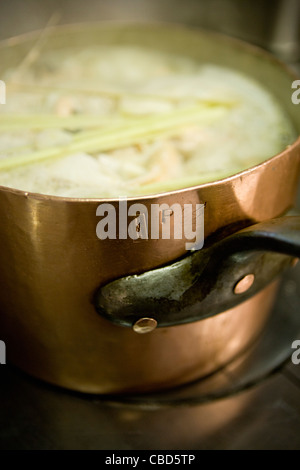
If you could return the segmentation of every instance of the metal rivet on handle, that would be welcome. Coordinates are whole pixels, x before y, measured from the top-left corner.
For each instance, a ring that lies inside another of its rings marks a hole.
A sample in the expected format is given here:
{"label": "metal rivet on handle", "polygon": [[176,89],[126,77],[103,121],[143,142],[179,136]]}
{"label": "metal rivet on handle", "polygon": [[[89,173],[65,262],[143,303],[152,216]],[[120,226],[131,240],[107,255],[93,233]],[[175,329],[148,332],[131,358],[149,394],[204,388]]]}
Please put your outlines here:
{"label": "metal rivet on handle", "polygon": [[254,274],[249,274],[244,277],[235,285],[234,289],[234,293],[237,294],[241,294],[245,292],[250,289],[251,285],[252,286],[255,279],[255,278]]}
{"label": "metal rivet on handle", "polygon": [[133,325],[133,329],[136,333],[143,334],[148,333],[154,330],[157,326],[157,322],[155,319],[146,317],[140,319]]}

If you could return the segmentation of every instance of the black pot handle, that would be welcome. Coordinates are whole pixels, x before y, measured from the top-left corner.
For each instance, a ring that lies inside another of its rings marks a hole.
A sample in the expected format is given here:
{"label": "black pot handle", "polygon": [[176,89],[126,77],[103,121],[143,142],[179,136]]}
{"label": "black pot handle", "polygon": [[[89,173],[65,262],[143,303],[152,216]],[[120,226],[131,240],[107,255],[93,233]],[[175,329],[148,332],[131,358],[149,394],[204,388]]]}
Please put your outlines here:
{"label": "black pot handle", "polygon": [[223,239],[207,248],[197,251],[170,265],[138,275],[128,276],[111,282],[97,290],[93,303],[98,313],[118,325],[133,328],[139,332],[147,332],[157,326],[164,327],[202,320],[232,308],[254,295],[278,276],[296,258],[300,258],[300,216],[285,216],[250,226]]}

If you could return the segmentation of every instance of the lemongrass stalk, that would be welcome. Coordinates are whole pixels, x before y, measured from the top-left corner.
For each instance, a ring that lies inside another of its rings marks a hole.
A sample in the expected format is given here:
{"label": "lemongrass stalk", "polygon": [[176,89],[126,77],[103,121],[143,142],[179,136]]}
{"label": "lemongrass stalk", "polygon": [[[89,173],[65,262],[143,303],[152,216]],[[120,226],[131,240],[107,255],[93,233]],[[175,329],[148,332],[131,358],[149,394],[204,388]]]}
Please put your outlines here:
{"label": "lemongrass stalk", "polygon": [[[146,117],[144,115],[138,119],[136,115],[117,115],[107,116],[89,115],[77,114],[66,116],[62,116],[51,114],[8,114],[0,114],[0,132],[6,132],[20,130],[40,130],[54,128],[60,128],[74,130],[101,127],[111,125],[120,125],[129,121],[134,122],[134,118],[138,122]],[[201,103],[203,106],[216,107],[224,106],[222,105],[210,102],[206,103]],[[157,117],[157,114],[152,115]],[[229,104],[225,104],[227,107]]]}
{"label": "lemongrass stalk", "polygon": [[120,99],[141,99],[158,100],[170,102],[176,104],[181,101],[186,100],[192,100],[196,103],[205,104],[209,106],[219,106],[219,105],[232,107],[236,102],[236,98],[232,99],[220,98],[216,99],[210,98],[198,97],[194,95],[186,95],[174,96],[166,94],[133,91],[101,89],[86,89],[79,87],[74,87],[67,85],[64,86],[60,85],[45,85],[26,83],[21,83],[15,82],[11,83],[7,82],[7,88],[12,91],[25,91],[29,90],[35,93],[54,92],[65,93],[90,95],[94,96],[97,95],[119,100]]}
{"label": "lemongrass stalk", "polygon": [[195,186],[202,184],[220,180],[231,176],[238,173],[242,169],[234,168],[230,168],[232,169],[219,170],[181,178],[174,178],[171,180],[161,181],[156,183],[144,184],[131,190],[132,195],[145,195],[154,194],[187,188]]}
{"label": "lemongrass stalk", "polygon": [[33,63],[37,60],[41,53],[41,51],[48,38],[49,33],[53,31],[53,27],[57,25],[59,22],[61,15],[60,11],[55,11],[51,16],[44,28],[40,32],[37,39],[31,48],[22,60],[20,64],[16,67],[11,78],[12,81],[17,80],[18,77],[22,77],[22,75],[26,69],[33,65]]}
{"label": "lemongrass stalk", "polygon": [[209,108],[198,107],[189,109],[181,109],[173,112],[153,117],[153,116],[134,121],[122,126],[113,126],[107,129],[102,129],[98,134],[92,134],[88,130],[86,139],[83,132],[80,140],[74,140],[68,144],[56,146],[39,150],[28,154],[2,159],[0,161],[0,170],[12,168],[16,166],[25,165],[35,163],[40,161],[63,156],[78,152],[99,152],[112,150],[118,148],[137,144],[141,141],[150,141],[158,137],[164,133],[172,131],[176,134],[180,128],[186,125],[199,123],[199,122],[207,124],[219,119],[224,115],[226,108]]}
{"label": "lemongrass stalk", "polygon": [[113,124],[121,124],[126,121],[124,118],[113,116],[110,117],[80,115],[61,116],[49,115],[24,115],[2,114],[0,116],[0,132],[4,132],[19,130],[26,130],[30,129],[37,130],[41,130],[51,128],[76,129],[82,129],[94,127],[101,127]]}
{"label": "lemongrass stalk", "polygon": [[221,107],[212,108],[200,107],[180,109],[175,111],[158,115],[145,117],[138,119],[127,120],[123,125],[112,125],[100,131],[96,130],[83,132],[74,137],[73,142],[75,151],[77,141],[81,151],[81,146],[86,140],[89,147],[89,151],[97,151],[97,141],[101,146],[101,150],[109,150],[120,146],[114,144],[120,143],[129,141],[129,146],[140,142],[135,142],[135,138],[151,138],[152,133],[154,137],[178,132],[178,129],[184,126],[192,124],[203,123],[208,124],[217,120],[224,115],[226,109]]}

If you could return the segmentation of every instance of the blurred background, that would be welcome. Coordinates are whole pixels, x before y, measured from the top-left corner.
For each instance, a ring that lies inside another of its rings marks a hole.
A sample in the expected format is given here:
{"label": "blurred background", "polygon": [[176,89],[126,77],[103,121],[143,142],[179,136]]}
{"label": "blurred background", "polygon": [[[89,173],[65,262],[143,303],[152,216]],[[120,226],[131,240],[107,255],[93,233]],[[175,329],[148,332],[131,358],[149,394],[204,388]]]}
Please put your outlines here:
{"label": "blurred background", "polygon": [[300,58],[300,0],[184,0],[120,0],[87,0],[83,2],[79,0],[13,0],[7,1],[1,0],[0,5],[0,39],[5,38],[44,27],[54,13],[58,13],[58,24],[75,23],[89,21],[118,20],[127,21],[158,21],[182,23],[194,26],[222,32],[248,41],[270,50],[290,63],[297,63]]}

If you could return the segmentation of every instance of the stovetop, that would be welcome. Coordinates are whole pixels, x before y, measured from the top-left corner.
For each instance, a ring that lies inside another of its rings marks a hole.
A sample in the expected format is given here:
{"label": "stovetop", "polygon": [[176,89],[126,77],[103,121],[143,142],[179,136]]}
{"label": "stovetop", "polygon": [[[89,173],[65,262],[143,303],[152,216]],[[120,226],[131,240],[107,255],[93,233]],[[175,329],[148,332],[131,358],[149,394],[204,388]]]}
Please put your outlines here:
{"label": "stovetop", "polygon": [[51,386],[29,377],[10,365],[6,365],[0,369],[0,449],[11,450],[34,449],[73,449],[132,450],[147,449],[151,450],[198,449],[300,449],[300,366],[292,363],[291,356],[294,351],[291,347],[293,341],[300,338],[300,263],[284,275],[271,318],[260,338],[249,350],[221,371],[205,379],[164,393],[125,397],[91,396],[74,393]]}
{"label": "stovetop", "polygon": [[[81,395],[50,386],[27,376],[11,365],[0,367],[0,450],[45,449],[161,450],[244,449],[300,449],[300,366],[292,363],[292,342],[300,337],[300,263],[284,276],[270,320],[261,336],[253,347],[221,371],[203,380],[165,393],[140,396],[117,397]],[[220,3],[228,5],[228,14],[222,17],[222,31],[233,34],[263,46],[273,37],[273,51],[284,54],[291,54],[288,61],[299,71],[299,53],[296,33],[290,26],[291,19],[284,5],[297,2],[272,1],[273,7],[261,11],[263,2],[255,0],[243,2],[246,11],[239,18],[237,4],[234,0],[213,1],[210,11],[206,2],[190,0],[185,5],[184,19],[179,8],[168,9],[169,1],[142,2],[146,10],[140,9],[141,2],[132,1],[132,12],[124,1],[104,2],[89,0],[90,8],[82,9],[82,1],[67,2],[62,0],[42,3],[35,0],[30,1],[31,9],[20,0],[14,0],[1,5],[0,26],[0,38],[44,26],[55,4],[63,6],[62,22],[94,19],[94,7],[100,11],[103,19],[142,19],[148,10],[150,20],[155,19],[158,11],[164,16],[160,19],[179,22],[179,17],[173,17],[177,11],[183,22],[218,29],[220,23],[215,6]],[[270,18],[274,20],[273,32],[264,27],[264,13],[270,27]],[[279,7],[283,8],[279,16],[275,14]],[[197,15],[204,20],[197,23]]]}

